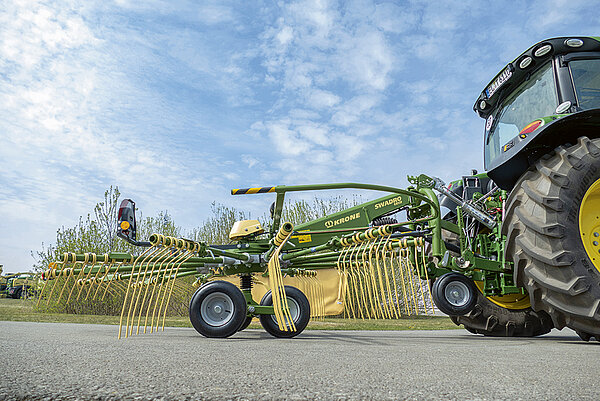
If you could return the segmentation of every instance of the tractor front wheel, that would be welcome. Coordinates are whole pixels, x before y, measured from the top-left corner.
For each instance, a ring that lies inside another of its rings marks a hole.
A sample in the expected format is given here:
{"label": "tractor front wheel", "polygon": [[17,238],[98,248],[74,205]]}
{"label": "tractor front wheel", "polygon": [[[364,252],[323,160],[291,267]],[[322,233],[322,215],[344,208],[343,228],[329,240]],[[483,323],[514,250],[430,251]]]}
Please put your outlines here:
{"label": "tractor front wheel", "polygon": [[246,311],[247,307],[245,298],[241,291],[234,285],[228,282],[222,281],[214,281],[202,285],[194,294],[190,302],[189,312],[190,320],[194,328],[201,334],[206,337],[213,338],[223,338],[228,337],[236,333],[246,319]]}
{"label": "tractor front wheel", "polygon": [[518,181],[508,200],[503,231],[507,238],[506,258],[511,258],[515,267],[515,283],[527,289],[533,309],[547,312],[552,318],[554,325],[560,329],[566,326],[574,330],[586,341],[593,337],[600,339],[600,139],[581,137],[575,145],[568,147],[562,146],[538,160],[533,168],[525,173]]}

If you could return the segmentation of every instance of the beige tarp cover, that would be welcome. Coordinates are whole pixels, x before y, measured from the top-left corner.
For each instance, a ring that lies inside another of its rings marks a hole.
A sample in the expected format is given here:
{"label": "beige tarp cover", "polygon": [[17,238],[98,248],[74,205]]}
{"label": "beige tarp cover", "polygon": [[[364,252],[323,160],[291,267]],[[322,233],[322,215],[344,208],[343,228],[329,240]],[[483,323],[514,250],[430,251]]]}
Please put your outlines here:
{"label": "beige tarp cover", "polygon": [[[317,308],[313,304],[312,297],[308,296],[311,306],[311,315],[315,315],[321,309],[325,311],[317,314],[327,316],[340,315],[344,309],[345,280],[339,273],[337,269],[319,269],[315,278],[299,278],[286,276],[283,280],[285,285],[291,285],[301,290],[308,295],[306,287],[312,283],[317,283],[322,289],[323,298],[324,308]],[[264,277],[260,274],[254,274],[254,280],[263,284],[254,283],[252,290],[253,299],[258,303],[269,289],[268,285],[268,277]],[[239,286],[240,278],[237,276],[232,276],[218,279],[228,281]]]}

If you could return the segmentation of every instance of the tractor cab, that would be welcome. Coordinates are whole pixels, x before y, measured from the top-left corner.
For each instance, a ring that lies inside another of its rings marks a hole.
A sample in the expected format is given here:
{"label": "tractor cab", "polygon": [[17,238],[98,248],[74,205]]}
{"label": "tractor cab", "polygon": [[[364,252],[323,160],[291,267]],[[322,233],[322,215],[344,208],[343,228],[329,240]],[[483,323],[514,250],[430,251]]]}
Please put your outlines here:
{"label": "tractor cab", "polygon": [[522,174],[541,156],[559,145],[581,136],[596,137],[600,135],[593,127],[597,127],[600,119],[600,37],[577,37],[549,39],[534,45],[509,64],[488,84],[475,103],[474,110],[485,120],[484,141],[484,164],[489,175],[501,188],[510,190]]}

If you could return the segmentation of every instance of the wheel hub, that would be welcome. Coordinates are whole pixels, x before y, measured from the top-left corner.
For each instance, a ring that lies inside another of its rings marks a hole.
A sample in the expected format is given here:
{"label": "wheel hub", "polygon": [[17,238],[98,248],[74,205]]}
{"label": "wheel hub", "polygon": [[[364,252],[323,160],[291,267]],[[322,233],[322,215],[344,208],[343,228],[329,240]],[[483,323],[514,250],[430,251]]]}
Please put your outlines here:
{"label": "wheel hub", "polygon": [[212,326],[218,327],[226,325],[233,317],[234,307],[232,299],[226,294],[218,292],[208,295],[202,302],[200,312],[203,319],[206,323]]}
{"label": "wheel hub", "polygon": [[579,224],[580,234],[586,253],[597,270],[600,272],[600,178],[589,187],[581,202],[579,213]]}
{"label": "wheel hub", "polygon": [[[286,297],[289,309],[289,313],[291,318],[293,322],[297,321],[300,314],[300,308],[297,302],[293,299],[289,297]],[[284,312],[285,324],[288,328],[289,327],[291,326],[290,322],[289,322],[287,317]],[[271,317],[275,323],[277,323],[277,319],[275,315],[271,315]]]}
{"label": "wheel hub", "polygon": [[469,297],[469,289],[463,282],[455,281],[448,284],[444,290],[447,301],[454,306],[461,306],[465,305],[468,301]]}

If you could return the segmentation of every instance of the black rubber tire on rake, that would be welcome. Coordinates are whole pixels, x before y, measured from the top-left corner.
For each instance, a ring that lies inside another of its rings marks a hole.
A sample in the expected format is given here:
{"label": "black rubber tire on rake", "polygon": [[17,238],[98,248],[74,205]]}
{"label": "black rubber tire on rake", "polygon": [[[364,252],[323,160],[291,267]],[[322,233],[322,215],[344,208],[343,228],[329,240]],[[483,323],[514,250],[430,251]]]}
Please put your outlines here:
{"label": "black rubber tire on rake", "polygon": [[246,319],[238,329],[238,331],[242,331],[246,329],[249,326],[253,319],[253,316],[247,316]]}
{"label": "black rubber tire on rake", "polygon": [[593,183],[600,179],[600,139],[589,139],[582,136],[574,146],[562,146],[538,160],[533,168],[524,174],[517,183],[508,200],[507,213],[503,231],[507,238],[507,255],[515,264],[515,281],[517,285],[525,287],[529,293],[533,309],[547,312],[551,317],[555,326],[560,329],[566,326],[574,330],[586,341],[593,337],[600,341],[600,272],[594,266],[583,245],[579,224],[579,212],[584,195]]}
{"label": "black rubber tire on rake", "polygon": [[[434,281],[431,291],[433,299],[438,309],[443,312],[450,315],[455,314],[463,314],[472,310],[476,303],[477,289],[472,280],[468,277],[462,274],[454,272],[450,272],[443,275]],[[453,292],[447,290],[454,286],[456,293],[462,295],[461,304],[457,305],[451,302],[459,300],[456,299],[452,300],[448,298],[448,294]]]}
{"label": "black rubber tire on rake", "polygon": [[[301,333],[306,327],[310,319],[310,304],[307,298],[303,292],[292,286],[285,286],[285,291],[288,303],[296,331],[283,331],[279,329],[276,319],[274,315],[259,315],[259,319],[264,329],[273,336],[279,338],[291,338]],[[270,289],[263,297],[259,305],[271,306],[273,303],[271,290]],[[293,306],[297,308],[297,314],[292,311]],[[296,305],[291,305],[293,301]]]}
{"label": "black rubber tire on rake", "polygon": [[213,338],[224,338],[235,334],[244,322],[247,315],[247,303],[240,289],[233,284],[225,281],[212,281],[201,286],[194,294],[191,299],[189,309],[190,320],[194,328],[201,334],[206,337]]}

